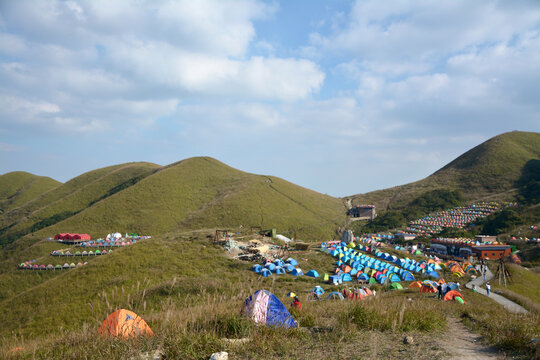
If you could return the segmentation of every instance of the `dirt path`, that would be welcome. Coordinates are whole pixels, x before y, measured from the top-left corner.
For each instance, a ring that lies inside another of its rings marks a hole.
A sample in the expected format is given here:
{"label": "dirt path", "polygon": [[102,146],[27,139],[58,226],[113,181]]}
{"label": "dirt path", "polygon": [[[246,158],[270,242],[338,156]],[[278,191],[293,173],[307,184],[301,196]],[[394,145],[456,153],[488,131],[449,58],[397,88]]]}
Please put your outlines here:
{"label": "dirt path", "polygon": [[455,360],[470,360],[499,359],[504,359],[505,357],[501,354],[495,348],[484,345],[480,342],[481,336],[470,331],[457,319],[453,317],[449,317],[447,320],[447,332],[445,332],[445,336],[441,337],[441,346],[451,355],[448,359]]}

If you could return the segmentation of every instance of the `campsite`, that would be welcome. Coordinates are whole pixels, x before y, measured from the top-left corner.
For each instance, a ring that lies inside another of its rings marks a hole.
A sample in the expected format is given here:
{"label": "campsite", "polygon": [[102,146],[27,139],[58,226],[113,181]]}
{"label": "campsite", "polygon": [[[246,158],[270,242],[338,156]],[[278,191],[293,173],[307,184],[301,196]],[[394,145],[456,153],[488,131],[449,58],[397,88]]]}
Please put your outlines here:
{"label": "campsite", "polygon": [[377,360],[540,360],[540,0],[424,1],[337,0],[329,1],[269,0],[186,0],[144,1],[46,0],[31,1],[3,0],[0,9],[0,360],[69,359],[114,360],[323,360],[346,359]]}

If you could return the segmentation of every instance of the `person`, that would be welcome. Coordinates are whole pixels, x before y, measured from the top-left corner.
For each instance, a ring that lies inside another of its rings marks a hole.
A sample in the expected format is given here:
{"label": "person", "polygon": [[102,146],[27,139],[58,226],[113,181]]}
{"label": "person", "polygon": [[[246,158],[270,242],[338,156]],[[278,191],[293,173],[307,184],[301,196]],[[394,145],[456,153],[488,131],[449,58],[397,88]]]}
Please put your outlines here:
{"label": "person", "polygon": [[490,295],[490,291],[491,287],[488,281],[486,284],[487,297],[488,296]]}
{"label": "person", "polygon": [[439,283],[437,287],[438,293],[438,297],[437,297],[440,301],[442,298],[442,284]]}
{"label": "person", "polygon": [[295,295],[293,303],[290,305],[295,308],[301,309],[302,305],[297,295],[296,297]]}
{"label": "person", "polygon": [[476,287],[476,286],[474,283],[472,286],[472,290],[473,292],[477,292]]}

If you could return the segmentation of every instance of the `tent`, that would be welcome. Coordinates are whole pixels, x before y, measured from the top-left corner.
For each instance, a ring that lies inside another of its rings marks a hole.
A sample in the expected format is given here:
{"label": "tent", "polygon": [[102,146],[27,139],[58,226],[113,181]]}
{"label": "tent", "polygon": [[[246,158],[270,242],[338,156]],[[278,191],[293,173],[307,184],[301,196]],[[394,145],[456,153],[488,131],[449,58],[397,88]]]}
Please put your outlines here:
{"label": "tent", "polygon": [[452,291],[449,291],[444,295],[443,300],[446,301],[456,300],[457,297],[461,298],[464,301],[462,294],[455,290],[450,290]]}
{"label": "tent", "polygon": [[149,336],[153,336],[153,332],[144,320],[132,311],[121,309],[109,315],[103,322],[98,331],[100,335],[108,336],[121,337],[125,339],[142,335]]}
{"label": "tent", "polygon": [[298,264],[298,263],[295,259],[291,258],[289,258],[286,260],[286,264],[287,263],[293,266],[297,266]]}
{"label": "tent", "polygon": [[351,275],[348,273],[346,273],[342,275],[342,281],[346,282],[351,281],[352,281]]}
{"label": "tent", "polygon": [[264,277],[267,277],[272,275],[272,272],[266,268],[263,268],[260,272],[259,274]]}
{"label": "tent", "polygon": [[307,276],[316,278],[320,276],[319,275],[318,272],[314,270],[311,270],[307,272],[306,275]]}
{"label": "tent", "polygon": [[276,296],[270,292],[265,290],[259,290],[247,298],[244,303],[243,314],[252,319],[257,323],[264,324],[269,326],[289,328],[296,327],[297,325],[288,310]]}
{"label": "tent", "polygon": [[398,290],[403,289],[402,285],[400,283],[396,282],[395,282],[390,285],[390,290]]}
{"label": "tent", "polygon": [[338,292],[332,292],[328,295],[327,299],[332,300],[336,299],[343,300],[344,300],[344,298],[342,294]]}
{"label": "tent", "polygon": [[421,288],[422,286],[422,284],[418,281],[414,281],[416,282],[412,282],[409,286],[408,288],[410,289],[411,288]]}
{"label": "tent", "polygon": [[282,267],[277,266],[273,271],[275,274],[285,274],[285,269]]}
{"label": "tent", "polygon": [[318,294],[319,296],[325,293],[324,289],[322,287],[317,285],[317,286],[314,287],[311,292],[314,293]]}
{"label": "tent", "polygon": [[434,293],[438,290],[435,289],[437,288],[432,285],[428,283],[423,283],[421,289],[420,287],[420,292],[425,293]]}

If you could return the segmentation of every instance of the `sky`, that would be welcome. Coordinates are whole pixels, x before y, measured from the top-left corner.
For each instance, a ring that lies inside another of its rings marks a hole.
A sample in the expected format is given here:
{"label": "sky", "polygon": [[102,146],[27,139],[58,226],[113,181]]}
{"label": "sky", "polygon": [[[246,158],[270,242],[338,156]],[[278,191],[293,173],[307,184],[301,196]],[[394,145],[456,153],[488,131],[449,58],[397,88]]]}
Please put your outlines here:
{"label": "sky", "polygon": [[0,173],[22,170],[64,182],[93,169],[129,162],[144,161],[165,165],[194,156],[210,156],[246,172],[277,176],[297,184],[333,196],[345,196],[400,185],[426,177],[471,148],[496,135],[515,130],[540,132],[540,1],[413,0],[407,1],[323,1],[301,0],[279,1],[235,0],[123,1],[96,0],[80,1],[0,1]]}

